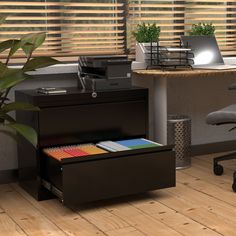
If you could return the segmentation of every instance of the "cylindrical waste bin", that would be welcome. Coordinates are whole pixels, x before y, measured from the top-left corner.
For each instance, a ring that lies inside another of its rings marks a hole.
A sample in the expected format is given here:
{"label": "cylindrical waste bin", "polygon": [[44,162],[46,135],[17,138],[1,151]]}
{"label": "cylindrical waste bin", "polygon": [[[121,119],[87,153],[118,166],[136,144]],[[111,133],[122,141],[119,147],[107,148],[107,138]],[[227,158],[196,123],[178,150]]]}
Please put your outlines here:
{"label": "cylindrical waste bin", "polygon": [[175,154],[176,158],[176,169],[181,169],[186,168],[191,166],[191,120],[188,116],[184,115],[168,115],[167,134],[167,143],[170,144],[174,145]]}

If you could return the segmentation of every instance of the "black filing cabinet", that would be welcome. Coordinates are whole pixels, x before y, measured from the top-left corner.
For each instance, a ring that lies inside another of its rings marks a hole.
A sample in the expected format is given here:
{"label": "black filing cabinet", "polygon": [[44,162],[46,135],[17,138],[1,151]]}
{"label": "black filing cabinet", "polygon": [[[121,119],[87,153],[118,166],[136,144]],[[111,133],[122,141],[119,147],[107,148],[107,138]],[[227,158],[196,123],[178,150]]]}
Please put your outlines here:
{"label": "black filing cabinet", "polygon": [[90,91],[84,91],[73,88],[67,88],[67,93],[58,95],[47,95],[39,94],[34,90],[16,91],[16,101],[27,102],[39,107],[40,111],[28,112],[17,111],[16,116],[17,122],[27,124],[35,128],[38,134],[38,147],[36,148],[19,135],[18,149],[19,179],[22,187],[38,200],[44,200],[57,196],[66,206],[74,206],[86,202],[132,194],[163,188],[175,186],[175,157],[171,146],[164,146],[92,155],[88,156],[68,158],[59,161],[46,155],[42,150],[47,147],[88,143],[95,143],[100,141],[136,138],[148,138],[148,89],[134,87],[130,89],[98,92],[95,98]]}

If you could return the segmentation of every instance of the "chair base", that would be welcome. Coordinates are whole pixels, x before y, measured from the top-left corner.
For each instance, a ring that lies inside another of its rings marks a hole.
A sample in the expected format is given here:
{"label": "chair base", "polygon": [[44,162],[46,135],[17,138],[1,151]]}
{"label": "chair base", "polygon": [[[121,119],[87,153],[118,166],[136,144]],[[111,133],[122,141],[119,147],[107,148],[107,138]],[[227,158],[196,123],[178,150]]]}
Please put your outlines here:
{"label": "chair base", "polygon": [[[236,159],[236,152],[233,152],[219,157],[217,157],[213,159],[213,171],[215,175],[222,175],[224,171],[223,166],[219,164],[218,163],[218,162],[223,161],[229,160]],[[236,170],[233,174],[233,180],[232,189],[235,193],[236,191]]]}
{"label": "chair base", "polygon": [[233,175],[233,181],[232,188],[235,193],[236,191],[236,170]]}

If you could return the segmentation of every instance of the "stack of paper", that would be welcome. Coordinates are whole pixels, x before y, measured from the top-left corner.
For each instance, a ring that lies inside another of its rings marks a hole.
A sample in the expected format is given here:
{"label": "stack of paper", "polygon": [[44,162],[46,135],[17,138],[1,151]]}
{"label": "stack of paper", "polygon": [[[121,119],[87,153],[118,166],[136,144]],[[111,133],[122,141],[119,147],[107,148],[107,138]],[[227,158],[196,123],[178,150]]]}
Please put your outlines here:
{"label": "stack of paper", "polygon": [[81,145],[76,145],[59,147],[49,148],[44,149],[43,152],[52,157],[58,160],[60,160],[64,158],[79,157],[83,156],[99,154],[106,153],[108,152],[98,147],[93,144],[83,144]]}
{"label": "stack of paper", "polygon": [[153,147],[161,146],[161,144],[148,140],[141,138],[137,138],[139,139],[134,139],[115,141],[105,141],[97,143],[97,146],[105,149],[106,150],[113,152],[129,150],[133,149],[137,149]]}

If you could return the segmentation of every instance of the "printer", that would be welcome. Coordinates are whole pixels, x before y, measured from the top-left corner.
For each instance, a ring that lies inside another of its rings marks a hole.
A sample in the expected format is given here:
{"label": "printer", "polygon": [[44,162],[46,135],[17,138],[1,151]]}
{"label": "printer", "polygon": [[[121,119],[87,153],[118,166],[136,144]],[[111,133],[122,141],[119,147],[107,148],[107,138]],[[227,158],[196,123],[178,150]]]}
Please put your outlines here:
{"label": "printer", "polygon": [[81,88],[96,91],[107,90],[131,88],[131,62],[126,55],[122,56],[81,56],[79,59],[79,72],[78,74],[79,78],[78,83],[78,87]]}

